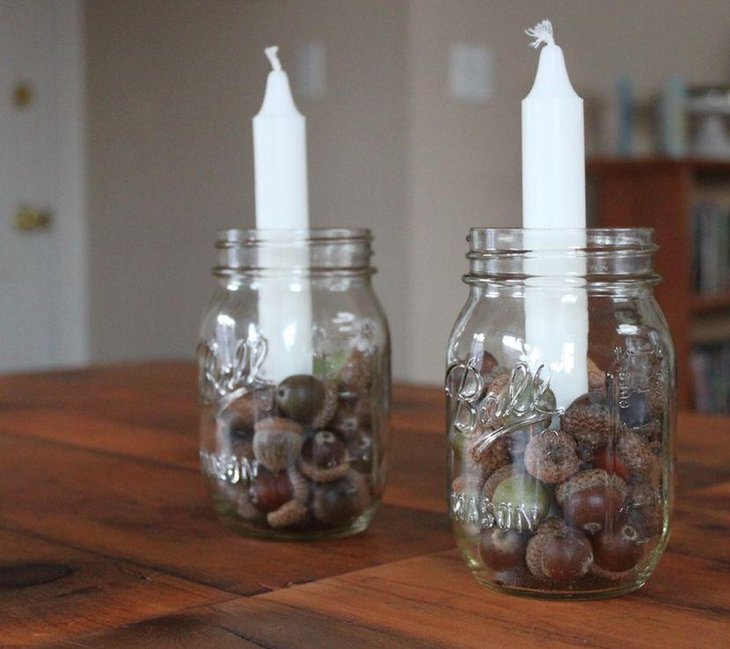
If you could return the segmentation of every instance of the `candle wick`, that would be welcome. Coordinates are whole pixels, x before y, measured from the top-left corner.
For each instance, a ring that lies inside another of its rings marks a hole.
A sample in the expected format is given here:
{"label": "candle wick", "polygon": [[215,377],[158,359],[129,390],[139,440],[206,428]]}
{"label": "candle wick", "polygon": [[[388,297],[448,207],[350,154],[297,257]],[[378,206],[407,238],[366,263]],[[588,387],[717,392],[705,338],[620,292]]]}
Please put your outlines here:
{"label": "candle wick", "polygon": [[547,19],[538,23],[535,27],[525,30],[526,34],[535,40],[529,44],[530,46],[536,49],[540,47],[541,44],[551,45],[555,45],[552,23]]}
{"label": "candle wick", "polygon": [[274,71],[281,71],[282,67],[278,57],[278,46],[273,46],[265,48],[265,53]]}

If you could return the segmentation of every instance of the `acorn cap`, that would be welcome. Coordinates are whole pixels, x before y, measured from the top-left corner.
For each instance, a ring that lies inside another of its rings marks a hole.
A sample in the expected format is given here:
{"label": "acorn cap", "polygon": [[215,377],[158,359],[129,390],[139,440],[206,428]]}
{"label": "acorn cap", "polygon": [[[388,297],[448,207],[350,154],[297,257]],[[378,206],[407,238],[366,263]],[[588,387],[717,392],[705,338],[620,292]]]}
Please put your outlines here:
{"label": "acorn cap", "polygon": [[291,420],[279,417],[262,419],[254,425],[253,450],[256,459],[272,472],[276,473],[286,468],[295,461],[300,451],[303,441],[303,429],[301,425]]}
{"label": "acorn cap", "polygon": [[616,442],[615,449],[616,456],[630,474],[632,481],[656,484],[660,476],[660,467],[658,459],[651,446],[644,441],[640,435],[630,430],[622,430]]}
{"label": "acorn cap", "polygon": [[299,468],[302,474],[316,482],[329,482],[343,478],[350,468],[350,458],[344,443],[331,431],[319,431],[313,436],[304,442],[299,460]]}
{"label": "acorn cap", "polygon": [[321,409],[314,417],[312,421],[311,427],[315,429],[320,429],[325,427],[333,417],[338,407],[338,398],[336,386],[329,381],[324,383],[325,392],[324,393],[324,401]]}
{"label": "acorn cap", "polygon": [[310,491],[309,484],[305,477],[300,473],[294,465],[292,465],[287,469],[287,473],[292,486],[293,499],[303,504],[307,502]]}
{"label": "acorn cap", "polygon": [[493,498],[494,492],[500,482],[514,475],[519,475],[524,473],[523,467],[514,464],[510,464],[501,467],[491,474],[484,483],[481,492],[482,497],[489,499],[491,501]]}
{"label": "acorn cap", "polygon": [[220,414],[230,420],[235,419],[239,425],[252,427],[256,420],[273,415],[276,409],[275,396],[275,385],[266,383],[258,383],[251,386],[246,386],[235,390],[223,396],[219,402]]}
{"label": "acorn cap", "polygon": [[578,472],[566,481],[557,486],[555,491],[555,495],[558,505],[563,506],[565,501],[581,491],[591,489],[598,487],[613,490],[616,492],[618,500],[623,503],[626,497],[628,490],[626,483],[617,475],[609,473],[603,469],[590,469]]}
{"label": "acorn cap", "polygon": [[634,568],[624,571],[617,572],[608,570],[600,567],[594,562],[590,567],[590,572],[599,577],[612,581],[620,581],[630,577],[634,574],[635,570]]}
{"label": "acorn cap", "polygon": [[351,469],[342,479],[327,483],[317,483],[314,487],[312,506],[312,511],[316,519],[326,525],[339,525],[347,523],[362,513],[370,502],[370,494],[364,478],[360,473]]}
{"label": "acorn cap", "polygon": [[577,448],[574,439],[562,430],[546,429],[532,437],[525,450],[524,457],[524,463],[528,472],[536,478],[544,482],[552,484],[562,482],[577,472],[580,465],[580,460],[577,454]]}
{"label": "acorn cap", "polygon": [[636,529],[641,539],[645,540],[662,532],[664,515],[660,494],[657,489],[646,483],[629,485],[625,503],[626,521]]}
{"label": "acorn cap", "polygon": [[583,533],[560,522],[551,522],[556,519],[549,519],[538,527],[538,532],[528,541],[525,558],[528,568],[533,575],[539,578],[550,580],[556,583],[566,583],[577,580],[587,573],[593,561],[593,555],[590,543]]}
{"label": "acorn cap", "polygon": [[470,456],[475,462],[481,466],[485,476],[488,476],[501,467],[511,463],[512,459],[510,450],[511,442],[509,435],[502,435],[485,447],[480,446],[478,442],[483,435],[488,434],[489,430],[478,428],[468,443]]}
{"label": "acorn cap", "polygon": [[338,379],[341,389],[345,392],[353,394],[360,394],[368,392],[370,390],[372,383],[371,355],[359,349],[354,349],[340,370],[338,375]]}
{"label": "acorn cap", "polygon": [[610,419],[605,396],[602,392],[594,390],[579,397],[571,403],[561,417],[561,429],[573,437],[579,445],[596,448],[605,444],[611,429]]}
{"label": "acorn cap", "polygon": [[293,526],[298,524],[305,520],[308,512],[306,506],[296,500],[291,500],[283,505],[278,509],[272,512],[268,513],[266,518],[268,523],[272,528],[279,529]]}
{"label": "acorn cap", "polygon": [[460,494],[461,493],[467,496],[476,498],[479,494],[482,485],[482,481],[479,477],[472,475],[467,472],[460,475],[453,479],[451,486],[452,493]]}

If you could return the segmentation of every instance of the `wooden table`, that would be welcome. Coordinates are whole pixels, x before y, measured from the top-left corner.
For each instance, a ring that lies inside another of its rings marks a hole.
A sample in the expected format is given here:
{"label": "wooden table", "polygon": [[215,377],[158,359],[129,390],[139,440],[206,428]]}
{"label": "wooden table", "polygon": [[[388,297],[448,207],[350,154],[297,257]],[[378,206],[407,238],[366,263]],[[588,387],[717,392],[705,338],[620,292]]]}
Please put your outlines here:
{"label": "wooden table", "polygon": [[180,363],[156,363],[62,372],[0,377],[0,646],[207,648],[494,647],[729,647],[730,635],[730,418],[683,414],[679,419],[678,452],[679,468],[675,523],[670,548],[650,582],[636,594],[602,602],[543,602],[495,594],[475,583],[456,551],[444,511],[445,441],[441,390],[399,386],[395,391],[393,472],[383,508],[368,532],[345,541],[306,543],[261,542],[235,536],[220,526],[209,505],[197,467],[197,397],[194,367]]}

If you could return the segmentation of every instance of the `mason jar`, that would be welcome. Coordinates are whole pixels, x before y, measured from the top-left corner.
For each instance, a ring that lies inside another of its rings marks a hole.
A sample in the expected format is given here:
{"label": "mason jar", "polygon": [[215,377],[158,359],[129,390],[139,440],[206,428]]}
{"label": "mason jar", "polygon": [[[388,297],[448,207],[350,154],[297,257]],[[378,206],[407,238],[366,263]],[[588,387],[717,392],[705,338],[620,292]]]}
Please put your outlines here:
{"label": "mason jar", "polygon": [[371,285],[371,233],[364,229],[314,229],[299,231],[229,230],[220,232],[216,245],[220,263],[212,270],[218,286],[203,320],[197,353],[202,414],[200,433],[200,464],[215,507],[224,522],[242,534],[275,539],[312,539],[348,536],[366,530],[379,505],[385,484],[388,462],[388,424],[390,389],[389,334],[385,316]]}
{"label": "mason jar", "polygon": [[643,585],[654,570],[667,544],[673,493],[673,441],[676,406],[675,356],[668,326],[652,293],[659,278],[653,270],[654,240],[651,229],[530,230],[526,229],[471,229],[469,236],[469,272],[462,278],[469,288],[468,298],[455,324],[448,344],[445,386],[448,404],[448,507],[459,549],[477,581],[499,591],[534,597],[592,599],[632,592]]}

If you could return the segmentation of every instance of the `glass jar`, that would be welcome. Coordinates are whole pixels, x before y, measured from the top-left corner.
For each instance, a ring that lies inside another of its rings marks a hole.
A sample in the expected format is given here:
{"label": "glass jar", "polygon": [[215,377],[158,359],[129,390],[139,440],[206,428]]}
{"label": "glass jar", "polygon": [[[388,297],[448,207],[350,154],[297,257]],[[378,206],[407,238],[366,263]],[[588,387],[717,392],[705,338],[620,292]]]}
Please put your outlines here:
{"label": "glass jar", "polygon": [[371,235],[367,229],[317,229],[302,231],[223,230],[218,238],[219,264],[212,271],[219,285],[204,317],[197,351],[202,407],[200,442],[201,468],[219,515],[227,524],[243,534],[276,539],[311,539],[349,536],[365,530],[379,507],[387,472],[390,383],[389,334],[385,316],[371,286]]}
{"label": "glass jar", "polygon": [[470,270],[464,277],[470,295],[452,330],[447,355],[449,511],[460,552],[479,583],[512,594],[551,598],[601,599],[641,588],[656,566],[667,543],[673,492],[673,439],[676,405],[675,357],[668,327],[652,293],[659,279],[652,267],[655,245],[651,229],[526,230],[518,229],[472,229],[468,238]]}

